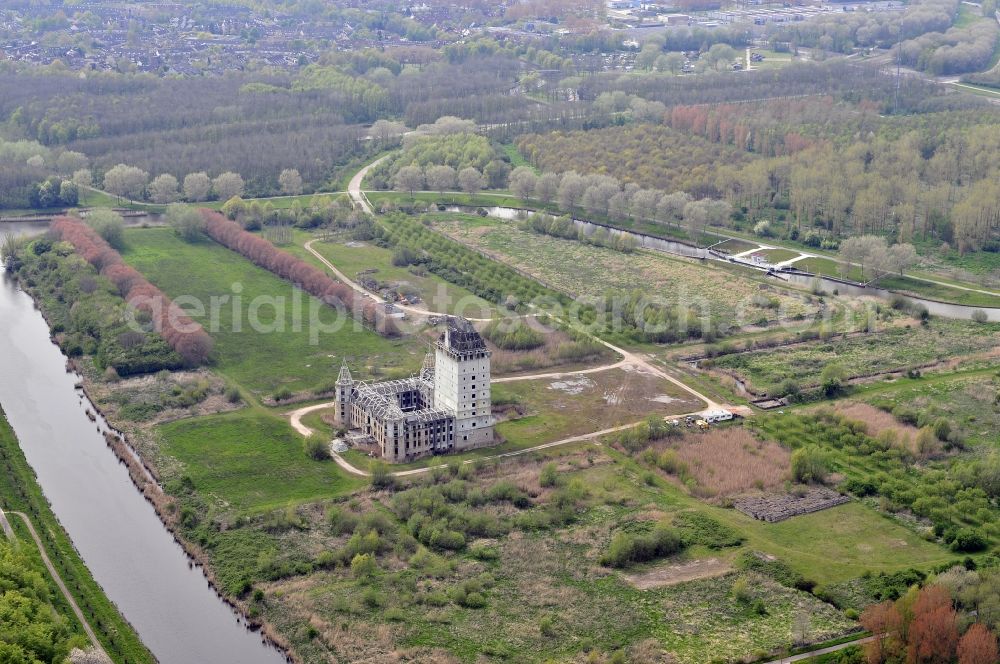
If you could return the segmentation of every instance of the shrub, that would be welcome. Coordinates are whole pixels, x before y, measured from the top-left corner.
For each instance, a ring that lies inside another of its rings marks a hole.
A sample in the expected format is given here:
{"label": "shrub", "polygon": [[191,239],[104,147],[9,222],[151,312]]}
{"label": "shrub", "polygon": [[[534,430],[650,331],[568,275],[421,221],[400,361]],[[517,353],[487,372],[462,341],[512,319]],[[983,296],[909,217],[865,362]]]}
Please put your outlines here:
{"label": "shrub", "polygon": [[555,463],[550,462],[543,466],[540,475],[539,482],[541,487],[552,487],[556,485],[558,477],[557,474],[557,468]]}
{"label": "shrub", "polygon": [[498,560],[500,557],[500,552],[498,548],[493,546],[484,546],[480,545],[473,547],[470,551],[471,556],[478,560],[486,562]]}
{"label": "shrub", "polygon": [[374,556],[370,554],[356,554],[351,561],[351,570],[356,579],[366,579],[372,577],[375,573],[377,569],[377,565]]}
{"label": "shrub", "polygon": [[774,580],[787,587],[800,589],[812,585],[798,573],[793,570],[785,563],[779,560],[770,560],[750,551],[744,551],[736,561],[735,567],[740,570],[757,572]]}
{"label": "shrub", "polygon": [[977,530],[969,528],[958,530],[951,545],[952,549],[957,552],[964,552],[968,553],[981,551],[985,549],[988,543],[984,535]]}
{"label": "shrub", "polygon": [[314,434],[305,438],[303,442],[303,449],[306,455],[310,458],[318,461],[327,460],[331,458],[329,447],[328,443],[322,438]]}
{"label": "shrub", "polygon": [[826,453],[816,445],[808,445],[794,451],[791,458],[792,474],[795,481],[804,483],[817,482],[822,483],[826,478],[828,471],[828,462]]}
{"label": "shrub", "polygon": [[335,534],[344,534],[353,533],[357,526],[360,518],[354,513],[337,506],[331,506],[325,514],[327,522]]}
{"label": "shrub", "polygon": [[483,336],[503,350],[520,351],[531,350],[543,346],[545,342],[544,337],[541,332],[533,329],[519,319],[514,322],[496,320],[487,325],[483,330]]}
{"label": "shrub", "polygon": [[981,309],[975,309],[971,314],[971,320],[980,324],[987,323],[989,319],[987,313]]}
{"label": "shrub", "polygon": [[664,523],[659,523],[651,533],[638,535],[620,531],[612,540],[607,552],[601,558],[601,564],[606,566],[622,568],[634,563],[644,562],[676,553],[683,548],[682,538],[675,529]]}
{"label": "shrub", "polygon": [[947,442],[952,432],[952,428],[950,423],[946,418],[940,417],[934,423],[934,434],[941,442]]}
{"label": "shrub", "polygon": [[385,463],[378,461],[372,463],[371,470],[371,486],[376,489],[394,489],[396,481],[395,478]]}
{"label": "shrub", "polygon": [[674,519],[674,525],[681,535],[684,546],[689,546],[699,544],[715,549],[738,546],[743,543],[743,537],[732,528],[723,524],[710,516],[697,512],[683,512]]}

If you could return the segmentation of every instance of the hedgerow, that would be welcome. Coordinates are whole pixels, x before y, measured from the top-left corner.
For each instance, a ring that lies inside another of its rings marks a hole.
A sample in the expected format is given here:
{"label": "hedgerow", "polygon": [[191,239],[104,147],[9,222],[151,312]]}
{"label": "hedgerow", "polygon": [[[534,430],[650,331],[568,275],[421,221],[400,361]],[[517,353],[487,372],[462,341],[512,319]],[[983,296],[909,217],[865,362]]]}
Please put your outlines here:
{"label": "hedgerow", "polygon": [[211,337],[164,294],[147,280],[135,269],[125,264],[120,254],[81,219],[73,217],[59,217],[52,223],[51,230],[54,236],[71,244],[80,256],[111,281],[131,307],[147,317],[153,328],[183,359],[186,364],[193,365],[203,364],[208,360],[213,344]]}

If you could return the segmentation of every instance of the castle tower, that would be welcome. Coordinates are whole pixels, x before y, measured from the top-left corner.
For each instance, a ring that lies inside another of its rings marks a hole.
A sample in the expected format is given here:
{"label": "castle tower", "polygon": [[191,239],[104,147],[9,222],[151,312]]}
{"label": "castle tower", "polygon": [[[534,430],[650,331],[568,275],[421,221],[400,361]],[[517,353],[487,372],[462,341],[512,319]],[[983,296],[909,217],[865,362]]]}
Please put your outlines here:
{"label": "castle tower", "polygon": [[435,368],[435,358],[434,353],[428,352],[425,356],[419,375],[422,380],[433,383],[433,380]]}
{"label": "castle tower", "polygon": [[336,384],[335,419],[341,425],[347,427],[351,427],[351,410],[354,388],[354,382],[345,360],[340,370]]}
{"label": "castle tower", "polygon": [[445,331],[436,343],[434,377],[434,408],[450,410],[455,413],[455,440],[454,449],[459,450],[492,444],[494,420],[491,413],[490,370],[490,352],[482,338],[468,320],[456,317],[449,317]]}

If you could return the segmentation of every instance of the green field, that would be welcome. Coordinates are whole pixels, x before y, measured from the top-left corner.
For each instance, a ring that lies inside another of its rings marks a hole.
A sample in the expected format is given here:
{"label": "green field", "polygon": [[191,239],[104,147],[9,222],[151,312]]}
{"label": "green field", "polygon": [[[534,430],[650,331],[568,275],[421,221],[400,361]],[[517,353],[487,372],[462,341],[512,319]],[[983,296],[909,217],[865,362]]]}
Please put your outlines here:
{"label": "green field", "polygon": [[162,438],[161,451],[183,464],[181,473],[191,479],[197,492],[212,504],[218,504],[241,513],[266,511],[292,503],[315,501],[350,492],[364,485],[364,480],[346,474],[331,461],[314,461],[303,453],[302,436],[293,430],[284,417],[252,411],[241,411],[235,413],[177,421],[158,428]]}
{"label": "green field", "polygon": [[799,255],[799,252],[793,250],[777,248],[778,249],[766,249],[756,253],[762,254],[768,262],[774,264],[789,260]]}
{"label": "green field", "polygon": [[798,269],[820,275],[840,278],[844,278],[856,281],[862,281],[862,276],[860,267],[851,265],[850,269],[846,269],[846,264],[830,258],[820,257],[806,257],[794,263],[794,267]]}
{"label": "green field", "polygon": [[[461,314],[470,318],[489,318],[495,306],[476,296],[467,290],[452,284],[424,270],[418,272],[392,265],[392,250],[376,246],[370,242],[354,242],[344,236],[335,240],[318,242],[311,246],[351,279],[355,279],[359,271],[373,269],[378,270],[370,276],[382,283],[396,284],[416,291],[422,299],[420,306],[429,310]],[[286,249],[323,268],[322,263],[302,247],[296,246]],[[303,233],[296,233],[297,246],[311,238]]]}
{"label": "green field", "polygon": [[[9,511],[19,511],[28,515],[40,537],[53,564],[101,641],[103,646],[116,663],[129,662],[154,662],[155,659],[93,578],[49,506],[36,480],[34,472],[26,461],[13,431],[0,411],[0,506],[8,512],[8,519],[26,550],[31,550],[35,547],[21,519]],[[82,645],[87,642],[82,630],[53,580],[43,571],[46,590],[54,609],[72,632],[79,635]],[[41,563],[36,550],[28,554],[37,562],[41,570]]]}
{"label": "green field", "polygon": [[[390,374],[407,374],[419,367],[424,352],[407,339],[388,340],[348,319],[338,331],[323,333],[321,327],[310,325],[310,311],[314,311],[316,320],[330,325],[336,320],[336,312],[294,288],[289,283],[254,265],[237,254],[207,239],[192,244],[182,241],[170,229],[131,229],[126,232],[127,247],[122,256],[173,299],[188,295],[204,305],[207,315],[212,311],[212,297],[233,297],[237,289],[242,300],[241,314],[234,317],[232,298],[216,307],[218,324],[213,328],[207,316],[196,318],[214,338],[216,363],[218,370],[251,392],[264,397],[284,388],[294,392],[325,387],[334,381],[336,369],[344,359],[364,377],[364,367],[377,367],[379,372]],[[259,298],[256,318],[268,331],[256,332],[251,324],[255,298]],[[279,314],[269,302],[282,297],[286,303]],[[301,301],[301,316],[296,316],[294,301]]]}
{"label": "green field", "polygon": [[747,380],[758,390],[771,391],[782,381],[791,378],[803,387],[818,386],[822,370],[828,365],[839,364],[849,377],[899,370],[992,350],[1000,341],[1000,324],[977,324],[963,321],[935,318],[927,326],[915,325],[909,328],[896,326],[885,327],[873,334],[847,338],[839,337],[784,348],[779,351],[766,350],[725,355],[715,360],[716,366],[734,371]]}
{"label": "green field", "polygon": [[865,400],[886,410],[917,413],[931,423],[942,416],[961,432],[968,444],[997,445],[997,433],[1000,429],[1000,409],[996,398],[1000,391],[1000,377],[993,371],[981,375],[967,376],[954,376],[916,380],[898,388],[876,392]]}
{"label": "green field", "polygon": [[630,292],[638,288],[674,304],[699,307],[706,302],[717,315],[730,314],[738,307],[744,316],[753,321],[774,320],[782,308],[785,316],[804,315],[811,310],[798,293],[763,285],[762,280],[739,274],[729,274],[725,280],[720,278],[720,268],[649,251],[625,253],[608,248],[523,230],[514,222],[465,215],[459,216],[435,216],[435,227],[461,242],[500,257],[508,263],[564,292],[593,297],[604,295],[607,291]]}

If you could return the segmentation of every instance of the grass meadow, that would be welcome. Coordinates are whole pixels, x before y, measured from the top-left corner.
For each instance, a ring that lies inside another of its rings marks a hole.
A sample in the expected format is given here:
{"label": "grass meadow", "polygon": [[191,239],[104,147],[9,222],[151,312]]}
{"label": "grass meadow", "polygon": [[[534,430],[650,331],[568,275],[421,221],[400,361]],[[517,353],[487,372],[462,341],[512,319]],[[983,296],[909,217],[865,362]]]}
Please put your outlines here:
{"label": "grass meadow", "polygon": [[214,504],[219,504],[240,513],[255,513],[293,504],[324,499],[351,492],[365,485],[365,480],[345,473],[332,461],[314,461],[303,452],[303,439],[282,416],[252,411],[239,411],[234,413],[183,420],[161,425],[161,451],[180,462],[180,473],[190,478],[199,494]]}
{"label": "grass meadow", "polygon": [[[337,369],[344,358],[364,379],[368,367],[371,374],[408,374],[419,367],[424,352],[407,339],[387,339],[348,320],[338,332],[317,334],[318,343],[312,343],[308,316],[310,309],[316,309],[319,321],[332,324],[336,317],[335,311],[300,291],[303,323],[297,328],[292,301],[296,291],[291,284],[254,265],[237,254],[207,239],[192,243],[184,242],[169,229],[128,229],[124,259],[175,300],[182,296],[192,296],[210,311],[211,297],[229,297],[218,308],[218,328],[211,329],[206,318],[196,318],[214,338],[215,366],[220,372],[258,396],[267,396],[281,390],[296,392],[329,386],[335,380]],[[257,311],[260,322],[277,331],[260,334],[250,326],[251,303],[256,296],[267,298],[285,298],[288,304],[279,310],[265,302]],[[234,316],[233,299],[237,292],[242,299],[241,315]]]}

